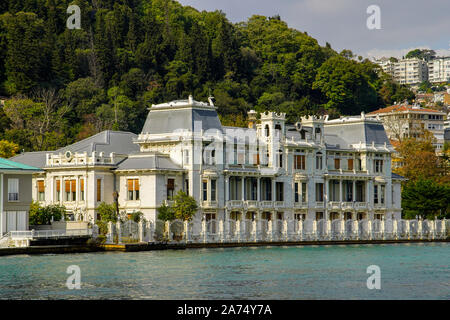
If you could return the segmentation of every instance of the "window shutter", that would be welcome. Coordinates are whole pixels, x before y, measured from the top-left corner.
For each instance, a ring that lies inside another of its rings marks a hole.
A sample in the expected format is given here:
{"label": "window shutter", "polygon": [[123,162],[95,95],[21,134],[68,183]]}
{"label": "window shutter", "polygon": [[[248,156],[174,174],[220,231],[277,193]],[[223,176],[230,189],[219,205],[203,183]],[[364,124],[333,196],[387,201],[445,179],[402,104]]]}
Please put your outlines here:
{"label": "window shutter", "polygon": [[135,179],[134,182],[134,189],[135,191],[139,191],[139,179]]}
{"label": "window shutter", "polygon": [[37,181],[38,192],[44,192],[44,181],[42,180],[38,180],[40,181]]}
{"label": "window shutter", "polygon": [[56,189],[59,193],[60,192],[61,186],[61,181],[60,180],[56,180]]}
{"label": "window shutter", "polygon": [[348,170],[353,170],[353,159],[348,159]]}
{"label": "window shutter", "polygon": [[84,179],[80,179],[80,191],[83,192],[84,192]]}
{"label": "window shutter", "polygon": [[101,179],[97,179],[97,201],[101,201]]}
{"label": "window shutter", "polygon": [[76,180],[71,180],[71,191],[74,192],[76,191]]}
{"label": "window shutter", "polygon": [[127,181],[128,187],[127,185],[128,191],[134,191],[134,179],[128,179]]}
{"label": "window shutter", "polygon": [[70,180],[65,180],[65,192],[70,192]]}

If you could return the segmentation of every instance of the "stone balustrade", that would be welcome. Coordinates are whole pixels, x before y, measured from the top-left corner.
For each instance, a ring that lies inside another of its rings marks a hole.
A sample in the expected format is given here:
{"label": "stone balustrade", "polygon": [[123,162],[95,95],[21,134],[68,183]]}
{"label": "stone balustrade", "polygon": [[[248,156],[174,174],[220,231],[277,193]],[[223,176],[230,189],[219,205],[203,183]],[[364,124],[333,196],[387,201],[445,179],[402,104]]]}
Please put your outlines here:
{"label": "stone balustrade", "polygon": [[447,220],[348,220],[341,219],[329,220],[280,220],[252,219],[236,220],[227,219],[223,220],[181,221],[177,220],[171,222],[167,221],[143,222],[136,223],[132,221],[113,223],[108,224],[107,243],[144,242],[225,243],[281,242],[322,241],[367,240],[420,240],[447,239],[450,233],[450,227]]}

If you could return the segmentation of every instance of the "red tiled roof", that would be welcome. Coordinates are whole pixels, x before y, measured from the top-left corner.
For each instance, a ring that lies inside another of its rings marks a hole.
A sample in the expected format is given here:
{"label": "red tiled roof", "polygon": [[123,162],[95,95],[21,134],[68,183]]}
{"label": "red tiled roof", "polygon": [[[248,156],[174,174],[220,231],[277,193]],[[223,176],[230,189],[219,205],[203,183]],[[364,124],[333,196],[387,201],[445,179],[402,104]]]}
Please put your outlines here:
{"label": "red tiled roof", "polygon": [[376,114],[394,112],[399,112],[410,111],[415,112],[413,111],[428,112],[434,112],[439,113],[440,111],[432,109],[426,108],[413,108],[413,106],[409,105],[393,105],[385,108],[382,108],[369,113],[367,114]]}

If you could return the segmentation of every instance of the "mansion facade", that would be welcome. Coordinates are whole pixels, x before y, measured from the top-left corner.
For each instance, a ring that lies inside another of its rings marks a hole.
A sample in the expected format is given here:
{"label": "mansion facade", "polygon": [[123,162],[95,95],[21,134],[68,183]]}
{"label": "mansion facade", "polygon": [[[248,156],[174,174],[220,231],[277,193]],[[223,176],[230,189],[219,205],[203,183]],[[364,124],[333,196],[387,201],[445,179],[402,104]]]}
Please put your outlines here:
{"label": "mansion facade", "polygon": [[98,218],[96,209],[100,203],[117,201],[121,212],[142,211],[147,220],[157,220],[157,208],[164,203],[170,204],[175,194],[181,189],[195,198],[199,206],[195,220],[275,220],[390,219],[401,219],[401,177],[391,172],[391,155],[393,151],[381,122],[363,115],[330,120],[326,117],[306,116],[294,125],[287,125],[284,114],[268,112],[259,115],[254,111],[249,111],[249,128],[239,128],[222,126],[211,98],[208,103],[195,101],[191,96],[185,100],[179,100],[151,106],[141,134],[137,135],[129,132],[105,131],[56,151],[23,153],[11,159],[43,169],[33,174],[33,199],[44,205],[63,204],[76,220],[94,221]]}

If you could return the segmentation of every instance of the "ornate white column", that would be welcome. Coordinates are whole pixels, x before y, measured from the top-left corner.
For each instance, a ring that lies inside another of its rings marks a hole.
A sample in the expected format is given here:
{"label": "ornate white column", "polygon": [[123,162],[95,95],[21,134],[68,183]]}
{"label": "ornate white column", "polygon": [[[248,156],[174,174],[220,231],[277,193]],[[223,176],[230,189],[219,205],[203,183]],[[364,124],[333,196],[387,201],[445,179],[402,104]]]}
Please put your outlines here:
{"label": "ornate white column", "polygon": [[220,242],[224,242],[225,239],[224,234],[224,219],[220,219],[219,222],[219,236]]}
{"label": "ornate white column", "polygon": [[141,219],[138,223],[139,240],[140,242],[144,242],[144,228],[142,220]]}
{"label": "ornate white column", "polygon": [[300,241],[303,241],[303,221],[301,218],[298,222],[298,234]]}
{"label": "ornate white column", "polygon": [[356,181],[354,180],[352,180],[353,185],[352,198],[353,203],[355,203],[356,199]]}
{"label": "ornate white column", "polygon": [[229,181],[229,176],[225,176],[225,197],[224,202],[226,206],[226,202],[229,201],[230,197],[229,196],[229,190],[230,186]]}
{"label": "ornate white column", "polygon": [[398,239],[398,221],[397,219],[393,219],[393,237],[394,239]]}
{"label": "ornate white column", "polygon": [[203,238],[203,242],[206,243],[208,242],[208,234],[207,230],[206,219],[204,218],[201,223],[202,229],[201,233]]}
{"label": "ornate white column", "polygon": [[359,223],[357,219],[353,221],[355,233],[356,235],[356,239],[359,240]]}
{"label": "ornate white column", "polygon": [[119,220],[116,224],[116,230],[118,237],[118,243],[121,243],[121,223]]}
{"label": "ornate white column", "polygon": [[262,178],[258,177],[257,180],[257,198],[258,204],[261,200],[260,192],[260,179]]}

